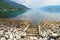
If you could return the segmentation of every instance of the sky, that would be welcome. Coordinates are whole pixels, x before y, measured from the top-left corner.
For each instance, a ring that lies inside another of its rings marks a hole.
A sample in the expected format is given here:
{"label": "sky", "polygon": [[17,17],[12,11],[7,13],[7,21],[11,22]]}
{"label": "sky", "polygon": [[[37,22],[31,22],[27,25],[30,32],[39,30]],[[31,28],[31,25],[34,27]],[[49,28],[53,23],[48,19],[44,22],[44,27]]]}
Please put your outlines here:
{"label": "sky", "polygon": [[60,5],[60,0],[10,0],[13,1],[19,4],[22,4],[30,8],[37,8],[49,5]]}

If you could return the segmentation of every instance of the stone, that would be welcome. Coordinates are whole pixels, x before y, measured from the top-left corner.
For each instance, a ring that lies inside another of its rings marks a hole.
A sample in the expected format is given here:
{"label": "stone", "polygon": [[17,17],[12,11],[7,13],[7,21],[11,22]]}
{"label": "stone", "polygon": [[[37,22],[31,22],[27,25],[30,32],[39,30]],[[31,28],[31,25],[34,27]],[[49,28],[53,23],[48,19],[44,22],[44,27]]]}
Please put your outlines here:
{"label": "stone", "polygon": [[9,34],[5,34],[4,36],[5,38],[9,38]]}
{"label": "stone", "polygon": [[14,40],[10,38],[9,38],[8,40]]}
{"label": "stone", "polygon": [[1,37],[1,39],[0,40],[6,40],[5,37]]}
{"label": "stone", "polygon": [[13,35],[11,33],[9,38],[12,39],[13,39]]}
{"label": "stone", "polygon": [[43,31],[45,32],[41,32],[41,36],[44,37],[48,36],[47,35],[47,32]]}
{"label": "stone", "polygon": [[55,33],[51,33],[53,34],[49,36],[55,37],[58,37],[59,35]]}
{"label": "stone", "polygon": [[22,38],[26,36],[27,35],[26,32],[22,32],[21,35]]}
{"label": "stone", "polygon": [[43,40],[42,37],[37,40]]}
{"label": "stone", "polygon": [[37,40],[37,37],[30,37],[29,40]]}
{"label": "stone", "polygon": [[49,37],[48,40],[56,40],[54,39]]}
{"label": "stone", "polygon": [[47,38],[43,38],[43,40],[47,40]]}
{"label": "stone", "polygon": [[13,39],[20,39],[21,37],[20,36],[16,34],[16,38]]}
{"label": "stone", "polygon": [[54,40],[56,39],[52,39],[50,40]]}
{"label": "stone", "polygon": [[3,35],[3,30],[0,30],[0,35]]}
{"label": "stone", "polygon": [[15,37],[14,40],[17,40]]}

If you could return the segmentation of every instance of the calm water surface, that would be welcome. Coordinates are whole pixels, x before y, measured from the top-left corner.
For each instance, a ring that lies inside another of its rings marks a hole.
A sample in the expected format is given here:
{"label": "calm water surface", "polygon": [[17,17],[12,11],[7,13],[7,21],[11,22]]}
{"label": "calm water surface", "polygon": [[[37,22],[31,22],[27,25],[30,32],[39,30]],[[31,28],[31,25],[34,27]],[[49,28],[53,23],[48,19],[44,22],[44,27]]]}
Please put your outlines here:
{"label": "calm water surface", "polygon": [[[46,12],[42,10],[38,9],[31,9],[27,11],[22,14],[17,16],[18,17],[10,18],[12,19],[16,19],[29,20],[30,21],[32,25],[38,25],[36,24],[40,23],[41,20],[47,20],[45,19],[51,20],[55,20],[60,21],[60,17],[59,19],[60,15],[60,13],[56,12]],[[57,15],[57,13],[58,13],[58,14]]]}

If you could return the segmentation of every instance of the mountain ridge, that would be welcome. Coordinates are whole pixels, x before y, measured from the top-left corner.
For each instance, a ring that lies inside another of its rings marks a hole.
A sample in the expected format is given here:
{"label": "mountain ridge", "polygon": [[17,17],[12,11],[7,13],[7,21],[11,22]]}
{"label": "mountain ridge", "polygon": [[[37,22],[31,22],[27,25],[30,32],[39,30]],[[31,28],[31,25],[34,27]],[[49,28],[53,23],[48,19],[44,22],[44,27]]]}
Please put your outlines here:
{"label": "mountain ridge", "polygon": [[21,4],[18,4],[14,2],[7,0],[9,1],[5,0],[0,0],[0,8],[3,8],[1,7],[6,8],[10,8],[8,7],[15,8],[25,9],[29,9],[27,7]]}
{"label": "mountain ridge", "polygon": [[6,3],[11,6],[20,8],[29,9],[27,7],[21,4],[19,4],[15,2],[7,0],[5,0]]}

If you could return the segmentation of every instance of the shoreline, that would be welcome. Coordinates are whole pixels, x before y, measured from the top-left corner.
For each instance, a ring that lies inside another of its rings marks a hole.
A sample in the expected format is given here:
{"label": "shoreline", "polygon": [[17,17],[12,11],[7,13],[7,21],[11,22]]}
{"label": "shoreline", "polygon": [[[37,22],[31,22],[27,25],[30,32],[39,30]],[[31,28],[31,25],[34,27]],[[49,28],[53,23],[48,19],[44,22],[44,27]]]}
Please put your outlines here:
{"label": "shoreline", "polygon": [[[48,40],[47,39],[51,38],[52,39],[53,37],[54,40],[58,39],[59,40],[60,40],[59,37],[60,39],[60,22],[50,20],[46,20],[39,22],[41,23],[36,25],[38,26],[34,27],[31,27],[31,26],[30,22],[25,20],[26,21],[22,20],[14,20],[4,19],[0,19],[0,33],[2,28],[4,33],[5,30],[6,31],[8,31],[8,34],[10,32],[14,33],[14,36],[16,31],[18,34],[18,35],[16,33],[17,37],[19,34],[21,34],[20,37],[23,37],[22,39],[26,38],[25,39],[28,40],[27,38],[30,38],[35,39],[36,38],[40,40],[42,37],[42,40],[44,39]],[[21,33],[22,31],[22,35]],[[10,39],[9,37],[8,39]],[[20,39],[22,38],[18,38]],[[54,39],[55,37],[56,39]],[[24,34],[23,35],[23,33],[24,33]],[[55,36],[55,34],[56,34],[56,35]],[[5,36],[5,35],[4,34],[4,36]],[[8,35],[6,35],[6,36],[7,36]],[[59,38],[57,38],[57,37],[58,37]],[[15,39],[15,38],[14,37],[14,39]],[[5,33],[6,34],[6,32]]]}

